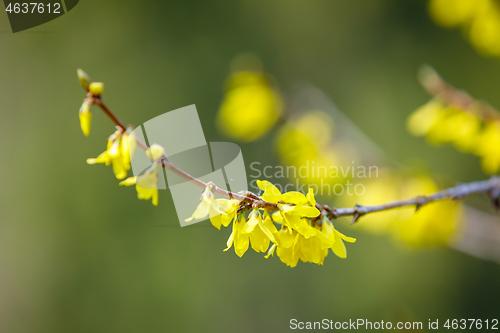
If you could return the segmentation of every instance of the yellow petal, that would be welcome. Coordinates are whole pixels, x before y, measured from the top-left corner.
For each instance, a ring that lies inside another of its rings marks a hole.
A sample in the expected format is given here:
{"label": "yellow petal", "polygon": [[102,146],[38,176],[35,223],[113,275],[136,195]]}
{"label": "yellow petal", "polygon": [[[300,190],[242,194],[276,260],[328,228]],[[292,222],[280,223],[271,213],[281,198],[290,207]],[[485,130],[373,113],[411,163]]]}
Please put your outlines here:
{"label": "yellow petal", "polygon": [[272,214],[272,219],[273,221],[278,223],[282,223],[283,219],[283,218],[280,212],[278,211],[277,211]]}
{"label": "yellow petal", "polygon": [[210,206],[211,206],[209,202],[205,200],[202,200],[195,210],[195,211],[192,216],[186,219],[185,218],[185,222],[189,222],[193,220],[193,219],[197,219],[198,220],[206,218],[209,214]]}
{"label": "yellow petal", "polygon": [[303,206],[295,206],[295,207],[291,213],[292,214],[297,215],[303,217],[317,217],[319,214],[320,216],[320,211],[316,208],[315,207]]}
{"label": "yellow petal", "polygon": [[[258,219],[258,229],[262,230],[262,231],[267,238],[274,243],[276,243],[276,240],[271,230],[268,228],[269,224],[267,222],[266,225],[262,219]],[[272,223],[271,221],[272,228],[273,226],[274,228],[275,229],[276,229]]]}
{"label": "yellow petal", "polygon": [[273,244],[269,250],[268,251],[267,255],[265,257],[266,259],[273,255],[276,248],[276,244]]}
{"label": "yellow petal", "polygon": [[289,214],[285,214],[284,218],[291,227],[306,238],[308,238],[315,235],[316,233],[316,229],[315,229],[308,224],[305,220],[296,215]]}
{"label": "yellow petal", "polygon": [[231,232],[230,236],[227,241],[227,247],[223,250],[224,252],[230,249],[234,241],[235,231],[235,227],[236,229],[235,224],[238,222],[234,221],[233,220],[233,224],[232,233]]}
{"label": "yellow petal", "polygon": [[299,192],[295,191],[291,191],[291,192],[284,193],[282,196],[282,200],[286,203],[290,203],[298,205],[302,205],[309,201],[307,200],[305,195]]}
{"label": "yellow petal", "polygon": [[80,122],[81,128],[82,131],[85,136],[88,136],[90,132],[91,127],[92,113],[89,111],[85,112],[80,112],[79,115]]}
{"label": "yellow petal", "polygon": [[341,233],[336,230],[335,230],[339,235],[341,239],[347,242],[352,243],[356,242],[356,238],[349,237],[344,235],[344,234]]}
{"label": "yellow petal", "polygon": [[158,206],[158,200],[159,198],[158,191],[156,188],[154,191],[153,189],[152,199],[152,203],[154,206]]}
{"label": "yellow petal", "polygon": [[314,196],[314,192],[312,188],[309,188],[308,194],[307,195],[307,199],[313,208],[314,207],[316,206],[316,200]]}
{"label": "yellow petal", "polygon": [[262,197],[265,201],[273,203],[277,203],[281,198],[281,193],[278,188],[268,181],[263,181],[257,180],[257,184],[260,189],[264,191],[264,193]]}
{"label": "yellow petal", "polygon": [[241,258],[248,249],[249,245],[249,236],[248,234],[243,232],[244,224],[245,223],[240,222],[238,223],[237,224],[237,231],[234,237],[234,241],[235,253]]}
{"label": "yellow petal", "polygon": [[250,233],[254,230],[255,226],[259,223],[259,220],[262,221],[262,219],[259,213],[255,211],[250,214],[248,222],[244,224],[244,229],[243,229],[245,233]]}
{"label": "yellow petal", "polygon": [[128,186],[135,185],[136,183],[136,177],[130,177],[124,180],[119,183],[120,187],[121,185]]}
{"label": "yellow petal", "polygon": [[332,248],[332,250],[338,257],[342,258],[346,258],[347,254],[346,253],[346,249],[344,244],[340,237],[340,233],[335,230],[334,229],[335,241],[331,248]]}

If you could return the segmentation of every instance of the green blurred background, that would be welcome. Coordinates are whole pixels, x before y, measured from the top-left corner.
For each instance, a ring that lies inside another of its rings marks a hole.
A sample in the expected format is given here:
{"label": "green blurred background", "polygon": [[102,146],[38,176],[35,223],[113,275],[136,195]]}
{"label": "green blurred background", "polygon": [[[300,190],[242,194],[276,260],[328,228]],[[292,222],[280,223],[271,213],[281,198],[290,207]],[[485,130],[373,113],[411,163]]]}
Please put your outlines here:
{"label": "green blurred background", "polygon": [[[86,165],[85,160],[104,151],[106,138],[114,129],[103,114],[95,111],[91,136],[87,139],[80,132],[77,112],[84,94],[76,79],[76,68],[84,68],[94,80],[106,82],[105,101],[126,123],[139,124],[167,111],[192,104],[197,106],[207,141],[226,141],[215,129],[214,118],[223,95],[222,87],[234,55],[247,50],[260,56],[267,72],[274,75],[284,90],[298,81],[307,81],[321,88],[350,118],[394,159],[402,162],[418,159],[428,162],[430,172],[456,183],[486,178],[476,158],[449,147],[434,148],[406,133],[405,117],[429,99],[415,78],[420,64],[430,63],[451,83],[499,107],[500,61],[479,56],[457,31],[442,30],[428,16],[425,1],[369,0],[344,1],[322,0],[183,1],[105,1],[83,0],[75,9],[54,21],[13,35],[5,15],[0,15],[0,88],[2,136],[0,170],[4,176],[0,202],[0,332],[276,332],[289,330],[289,320],[313,321],[327,318],[337,321],[361,318],[376,321],[386,321],[467,318],[491,319],[498,315],[500,266],[446,248],[409,250],[395,246],[389,239],[362,233],[342,222],[339,229],[358,238],[358,243],[348,246],[348,259],[342,260],[330,253],[323,267],[303,262],[291,270],[274,257],[267,260],[250,250],[240,259],[232,251],[222,252],[230,230],[217,231],[207,222],[180,229],[169,191],[160,191],[160,206],[137,200],[135,190],[118,186],[110,168]],[[254,161],[276,165],[271,134],[258,142],[241,145],[247,166]]]}

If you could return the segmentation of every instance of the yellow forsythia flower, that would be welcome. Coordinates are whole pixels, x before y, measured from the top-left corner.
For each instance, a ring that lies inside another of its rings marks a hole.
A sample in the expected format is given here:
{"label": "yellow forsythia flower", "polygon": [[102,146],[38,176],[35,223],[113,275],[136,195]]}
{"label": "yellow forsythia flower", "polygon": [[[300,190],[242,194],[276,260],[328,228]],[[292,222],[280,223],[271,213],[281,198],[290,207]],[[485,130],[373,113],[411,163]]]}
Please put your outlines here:
{"label": "yellow forsythia flower", "polygon": [[268,248],[271,240],[274,244],[276,241],[273,235],[277,233],[277,230],[273,223],[268,219],[263,219],[261,213],[254,209],[250,214],[248,219],[242,214],[233,220],[233,230],[227,242],[227,247],[224,251],[230,250],[234,243],[235,253],[241,257],[249,249],[249,243],[256,252],[265,252]]}
{"label": "yellow forsythia flower", "polygon": [[316,227],[317,232],[314,237],[307,238],[300,234],[296,231],[285,227],[281,229],[277,236],[279,246],[274,245],[270,249],[266,257],[272,255],[275,249],[280,260],[291,267],[295,267],[299,259],[305,262],[311,262],[322,265],[330,247],[334,253],[341,258],[346,258],[346,249],[343,241],[352,242],[356,241],[354,238],[348,237],[337,231],[326,217],[324,217],[321,226]]}
{"label": "yellow forsythia flower", "polygon": [[[201,197],[201,203],[197,207],[195,211],[191,217],[185,219],[186,222],[190,222],[194,219],[200,220],[206,218],[209,214],[212,216],[219,215],[217,214],[227,215],[219,203],[215,198],[214,194],[211,191],[209,184],[205,189]],[[220,225],[219,228],[220,230]]]}
{"label": "yellow forsythia flower", "polygon": [[282,112],[282,99],[277,90],[273,87],[272,80],[267,74],[259,71],[239,71],[232,74],[228,79],[227,90],[217,116],[217,124],[220,130],[228,136],[234,139],[247,142],[256,140],[270,130],[279,118]]}
{"label": "yellow forsythia flower", "polygon": [[108,138],[107,149],[96,158],[91,158],[87,159],[87,163],[90,164],[102,163],[108,166],[112,164],[113,171],[117,179],[122,179],[126,177],[128,169],[130,171],[130,156],[135,148],[135,141],[130,134],[131,129],[127,129],[125,132],[118,130]]}
{"label": "yellow forsythia flower", "polygon": [[212,207],[209,211],[210,220],[213,226],[219,230],[220,230],[221,226],[227,227],[236,216],[240,203],[240,201],[232,199],[233,200],[223,199],[216,199],[216,202],[221,209],[225,214],[216,213],[218,212],[214,209]]}
{"label": "yellow forsythia flower", "polygon": [[[282,194],[271,182],[258,180],[258,185],[264,192],[261,198],[267,201],[278,205],[280,211],[275,211],[272,215],[264,209],[252,209],[248,215],[244,212],[250,208],[238,200],[216,199],[211,191],[210,184],[206,187],[202,195],[200,203],[191,217],[185,220],[189,222],[193,219],[202,219],[209,216],[213,226],[220,230],[221,225],[226,227],[232,222],[232,232],[227,242],[226,251],[234,246],[235,252],[239,257],[243,256],[250,246],[257,252],[267,252],[266,259],[276,251],[281,261],[292,267],[297,265],[298,260],[322,264],[330,248],[338,257],[346,258],[346,251],[343,241],[354,242],[354,238],[347,237],[336,230],[326,217],[319,219],[319,210],[315,207],[316,203],[312,189],[305,195],[299,192],[289,192]],[[277,229],[274,223],[281,224],[281,231]]]}
{"label": "yellow forsythia flower", "polygon": [[355,242],[354,238],[347,237],[336,230],[328,219],[324,218],[320,229],[318,225],[312,226],[309,218],[316,218],[320,214],[319,210],[315,207],[316,201],[311,188],[307,195],[293,191],[282,194],[274,185],[267,181],[257,181],[257,184],[264,192],[262,196],[263,200],[277,204],[280,208],[279,215],[273,214],[274,221],[278,223],[282,223],[282,228],[278,236],[278,240],[277,245],[272,247],[269,252],[268,256],[274,252],[276,247],[279,258],[289,266],[294,267],[299,259],[305,262],[313,262],[321,265],[326,254],[329,247],[338,256],[342,258],[346,258],[346,252],[342,239],[349,242]]}
{"label": "yellow forsythia flower", "polygon": [[315,207],[313,207],[311,201],[302,193],[293,191],[281,194],[277,187],[267,181],[256,181],[260,189],[264,191],[262,197],[265,201],[277,204],[280,208],[280,212],[283,219],[283,224],[290,228],[295,230],[300,234],[307,238],[315,235],[317,230],[310,226],[306,220],[302,218],[305,217],[313,218],[320,215],[320,211]]}
{"label": "yellow forsythia flower", "polygon": [[160,171],[160,166],[154,165],[146,171],[143,175],[136,177],[130,177],[123,181],[118,184],[120,185],[129,186],[136,185],[136,189],[138,197],[138,199],[145,200],[151,199],[153,205],[157,206],[159,197],[158,190],[157,182],[159,178],[158,172]]}
{"label": "yellow forsythia flower", "polygon": [[84,135],[87,136],[89,135],[91,127],[92,113],[90,112],[90,108],[88,103],[86,102],[88,101],[84,101],[80,109],[79,114],[81,129]]}

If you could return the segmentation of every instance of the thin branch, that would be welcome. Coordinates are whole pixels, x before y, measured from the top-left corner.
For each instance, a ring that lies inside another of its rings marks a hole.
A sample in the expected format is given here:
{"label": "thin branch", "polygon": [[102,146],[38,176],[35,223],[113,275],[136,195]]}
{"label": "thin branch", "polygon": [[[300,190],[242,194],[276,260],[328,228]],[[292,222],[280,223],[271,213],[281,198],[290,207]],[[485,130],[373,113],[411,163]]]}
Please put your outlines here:
{"label": "thin branch", "polygon": [[429,94],[441,100],[447,104],[454,106],[464,111],[470,112],[475,114],[484,120],[500,120],[500,111],[483,101],[476,100],[466,92],[456,88],[447,82],[430,66],[426,65],[421,68],[419,72],[419,80],[422,85]]}
{"label": "thin branch", "polygon": [[371,213],[390,210],[403,207],[411,206],[415,206],[416,210],[428,203],[450,198],[454,200],[459,200],[473,194],[485,193],[490,195],[497,206],[500,192],[500,177],[495,176],[487,180],[468,183],[463,184],[427,195],[423,195],[404,200],[390,202],[385,204],[368,206],[357,205],[352,208],[331,208],[327,206],[323,206],[322,214],[334,219],[345,216],[353,216],[351,224],[356,222],[362,216]]}
{"label": "thin branch", "polygon": [[[498,208],[499,204],[500,190],[500,178],[495,176],[487,180],[468,183],[447,189],[425,196],[424,195],[405,200],[395,201],[380,205],[367,206],[357,205],[351,208],[336,208],[317,204],[316,207],[320,210],[321,214],[313,221],[320,221],[320,216],[326,216],[331,219],[336,219],[340,217],[351,216],[353,217],[351,224],[357,222],[361,216],[371,213],[385,211],[408,206],[415,206],[417,210],[425,204],[440,200],[451,198],[457,200],[473,194],[486,193],[492,198],[494,204]],[[261,208],[270,211],[280,210],[277,204],[264,201],[252,192],[244,192],[236,193],[222,189],[211,182],[206,183],[182,170],[169,161],[168,156],[164,155],[158,160],[163,167],[170,170],[179,176],[202,188],[211,187],[212,192],[218,194],[227,198],[240,200],[246,204],[240,211],[244,211],[253,208]],[[88,96],[89,102],[98,106],[113,122],[116,126],[125,131],[126,127],[109,109],[104,103],[100,97],[93,96],[89,91]],[[145,143],[136,138],[137,144],[144,150],[150,149]]]}
{"label": "thin branch", "polygon": [[[250,205],[254,208],[263,208],[269,210],[279,210],[278,205],[264,201],[255,196],[243,195],[222,189],[212,183],[206,183],[184,171],[173,164],[165,154],[160,159],[162,167],[172,171],[179,176],[196,185],[203,189],[210,185],[212,192],[231,199],[236,199],[244,202]],[[124,131],[126,130],[126,126],[113,114],[100,97],[96,97],[89,91],[88,96],[89,102],[96,105],[112,120],[115,125]],[[148,145],[135,137],[138,146],[140,146],[145,151],[149,149]]]}

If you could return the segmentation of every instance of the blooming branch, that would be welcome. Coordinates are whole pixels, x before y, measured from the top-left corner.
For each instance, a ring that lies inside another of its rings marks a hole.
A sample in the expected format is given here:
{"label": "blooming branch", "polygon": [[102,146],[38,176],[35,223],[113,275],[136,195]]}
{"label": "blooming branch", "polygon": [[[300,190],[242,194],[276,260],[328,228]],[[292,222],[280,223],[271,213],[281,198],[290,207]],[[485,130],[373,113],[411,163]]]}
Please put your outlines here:
{"label": "blooming branch", "polygon": [[[131,177],[121,182],[120,185],[136,185],[139,199],[152,200],[154,205],[158,205],[158,190],[156,186],[159,168],[167,169],[204,190],[201,198],[201,202],[191,217],[186,222],[196,219],[203,219],[209,216],[212,223],[219,230],[221,226],[228,227],[232,220],[233,231],[228,241],[226,250],[234,246],[237,255],[242,256],[248,248],[250,243],[256,252],[265,252],[272,242],[266,258],[276,251],[281,260],[291,267],[295,266],[299,260],[322,264],[330,248],[338,257],[346,258],[345,242],[354,242],[355,239],[342,234],[335,229],[331,220],[346,216],[352,216],[352,223],[357,222],[362,215],[409,206],[415,206],[417,210],[426,204],[450,198],[457,200],[472,194],[485,193],[489,195],[498,209],[499,204],[500,188],[500,178],[494,177],[488,180],[464,184],[428,195],[379,205],[369,206],[356,205],[351,208],[336,208],[318,204],[311,189],[307,195],[293,191],[282,194],[274,185],[267,181],[257,181],[258,186],[264,193],[260,196],[252,192],[242,191],[237,193],[225,190],[210,182],[206,183],[174,165],[166,155],[163,148],[156,143],[150,146],[131,135],[133,126],[125,126],[103,101],[102,96],[104,83],[92,82],[83,71],[78,70],[79,79],[87,94],[80,111],[80,118],[82,130],[85,135],[89,135],[91,118],[90,106],[96,105],[106,114],[117,127],[117,131],[109,137],[107,150],[96,158],[86,161],[90,164],[98,163],[113,164],[113,171],[118,179],[124,178],[130,168],[130,157],[136,145],[148,153],[154,161],[152,167],[141,177]],[[147,189],[143,188],[138,181],[148,183]],[[229,199],[215,199],[215,193]],[[281,224],[281,230],[277,229],[274,223]]]}

